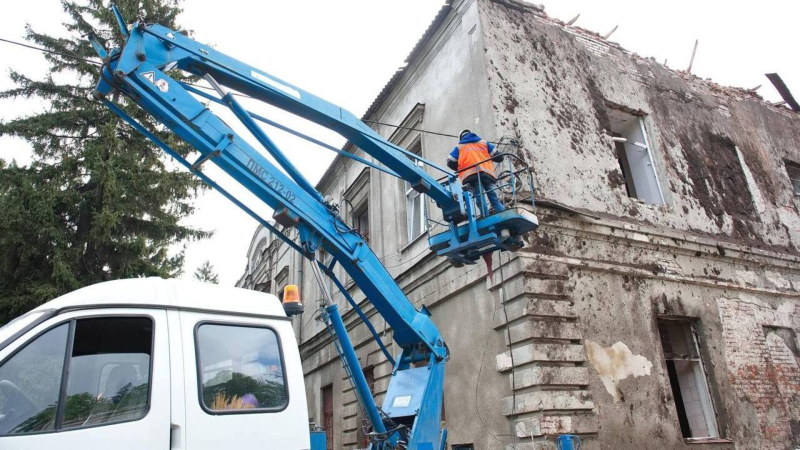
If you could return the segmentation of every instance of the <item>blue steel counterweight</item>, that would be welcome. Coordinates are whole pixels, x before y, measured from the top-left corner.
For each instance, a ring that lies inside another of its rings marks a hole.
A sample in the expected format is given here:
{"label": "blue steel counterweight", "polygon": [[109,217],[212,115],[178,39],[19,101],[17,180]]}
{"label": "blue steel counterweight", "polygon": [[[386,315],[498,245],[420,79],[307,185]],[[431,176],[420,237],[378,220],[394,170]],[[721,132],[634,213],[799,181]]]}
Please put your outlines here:
{"label": "blue steel counterweight", "polygon": [[[255,121],[271,122],[244,109],[228,88],[336,131],[383,165],[368,164],[408,182],[414,189],[429,196],[441,211],[449,230],[430,239],[433,250],[455,262],[471,264],[487,252],[510,249],[508,241],[539,226],[534,215],[521,209],[479,219],[468,194],[463,192],[455,174],[432,163],[423,161],[445,173],[444,180],[436,180],[411,160],[418,157],[389,142],[349,112],[318,97],[163,26],[136,22],[129,30],[118,10],[112,7],[126,41],[122,48],[109,51],[94,37],[92,44],[104,62],[96,94],[111,110],[310,260],[317,276],[329,275],[372,330],[369,323],[333,274],[334,264],[341,265],[393,330],[393,338],[402,351],[394,360],[394,370],[382,408],[375,405],[336,306],[328,303],[323,317],[331,325],[360,402],[373,428],[371,448],[443,449],[446,433],[441,424],[444,365],[448,356],[447,348],[427,309],[416,310],[360,235],[339,217],[336,207],[328,204]],[[208,162],[215,164],[275,211],[273,218],[282,225],[298,229],[298,244],[222,188],[200,169]],[[123,95],[197,150],[199,157],[192,163],[178,154],[110,100],[115,92]],[[199,95],[228,107],[281,168],[277,166],[251,146],[194,96]],[[170,77],[167,73],[175,68],[207,80],[220,97],[212,97]],[[322,247],[334,258],[327,267],[317,263],[314,254]]]}

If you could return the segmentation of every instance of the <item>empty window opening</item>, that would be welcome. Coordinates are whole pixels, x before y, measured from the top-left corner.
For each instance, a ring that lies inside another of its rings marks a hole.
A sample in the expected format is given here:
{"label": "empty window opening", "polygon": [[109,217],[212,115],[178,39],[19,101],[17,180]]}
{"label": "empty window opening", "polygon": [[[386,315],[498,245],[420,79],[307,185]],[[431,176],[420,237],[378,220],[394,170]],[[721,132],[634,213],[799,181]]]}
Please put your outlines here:
{"label": "empty window opening", "polygon": [[333,410],[333,388],[331,384],[321,389],[322,403],[323,426],[326,433],[326,449],[333,449],[334,441],[334,436],[333,423],[334,419]]}
{"label": "empty window opening", "polygon": [[323,248],[321,246],[318,250],[318,260],[322,263],[326,265],[329,261],[330,254]]}
{"label": "empty window opening", "polygon": [[474,446],[471,442],[467,444],[453,444],[451,447],[452,450],[474,450]]}
{"label": "empty window opening", "polygon": [[683,436],[688,439],[695,438],[714,438],[719,437],[716,415],[710,393],[706,374],[701,360],[695,327],[692,321],[659,320],[658,325],[666,366],[681,429]]}
{"label": "empty window opening", "polygon": [[284,289],[288,283],[288,266],[284,266],[275,278],[275,285],[277,289],[277,295],[281,301],[283,301]]}
{"label": "empty window opening", "polygon": [[369,222],[369,209],[368,200],[361,205],[355,209],[353,216],[353,222],[354,226],[358,231],[366,242],[369,245],[369,235],[370,231]]}
{"label": "empty window opening", "polygon": [[267,293],[271,293],[271,282],[269,279],[268,281],[261,283],[257,283],[255,286],[254,290],[261,292]]}
{"label": "empty window opening", "polygon": [[365,168],[343,194],[343,203],[348,206],[347,215],[350,220],[351,226],[361,234],[365,241],[369,242],[369,209],[370,177],[369,168]]}
{"label": "empty window opening", "polygon": [[794,161],[785,160],[785,167],[791,183],[795,197],[800,197],[800,164],[793,162]]}
{"label": "empty window opening", "polygon": [[[407,242],[411,242],[419,236],[427,231],[427,221],[425,197],[421,194],[412,188],[410,183],[404,182],[406,206],[407,236]],[[409,148],[410,152],[422,156],[422,151],[421,140],[418,140],[414,145]],[[415,159],[414,163],[421,168],[424,167],[423,163]]]}
{"label": "empty window opening", "polygon": [[638,116],[616,109],[609,108],[607,112],[611,123],[619,165],[625,181],[626,190],[629,197],[638,199],[650,204],[662,205],[664,201],[653,159],[652,152],[646,132],[643,116]]}

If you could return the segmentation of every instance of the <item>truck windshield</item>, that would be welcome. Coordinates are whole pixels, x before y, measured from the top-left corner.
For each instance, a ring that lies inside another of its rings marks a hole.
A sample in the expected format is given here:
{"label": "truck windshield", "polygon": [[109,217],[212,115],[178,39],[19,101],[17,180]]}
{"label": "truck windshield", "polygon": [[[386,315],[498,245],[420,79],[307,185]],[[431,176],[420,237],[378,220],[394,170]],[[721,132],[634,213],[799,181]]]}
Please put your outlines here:
{"label": "truck windshield", "polygon": [[50,316],[56,310],[52,309],[45,309],[43,310],[34,310],[16,318],[0,328],[0,351],[10,342],[6,342],[20,332]]}

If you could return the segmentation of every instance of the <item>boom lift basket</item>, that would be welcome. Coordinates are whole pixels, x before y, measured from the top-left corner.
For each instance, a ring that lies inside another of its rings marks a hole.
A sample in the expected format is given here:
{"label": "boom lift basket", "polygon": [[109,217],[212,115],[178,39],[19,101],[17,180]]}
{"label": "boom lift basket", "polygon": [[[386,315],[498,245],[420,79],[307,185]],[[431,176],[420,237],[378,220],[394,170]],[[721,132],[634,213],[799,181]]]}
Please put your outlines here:
{"label": "boom lift basket", "polygon": [[[475,196],[482,196],[479,209],[474,197],[467,192],[465,198],[469,219],[466,224],[455,226],[450,225],[446,231],[431,235],[428,240],[430,249],[439,255],[447,257],[456,265],[473,264],[484,255],[498,250],[517,251],[522,245],[521,236],[538,228],[539,224],[535,212],[535,187],[532,173],[528,164],[514,153],[504,152],[465,168],[461,172],[469,170],[486,162],[500,158],[505,160],[496,167],[500,173],[490,188],[484,190],[481,176],[486,177],[481,171],[477,172],[479,186]],[[491,214],[488,208],[487,194],[494,191],[506,206],[504,211]],[[506,143],[507,138],[503,138],[499,146],[516,145],[513,140]]]}

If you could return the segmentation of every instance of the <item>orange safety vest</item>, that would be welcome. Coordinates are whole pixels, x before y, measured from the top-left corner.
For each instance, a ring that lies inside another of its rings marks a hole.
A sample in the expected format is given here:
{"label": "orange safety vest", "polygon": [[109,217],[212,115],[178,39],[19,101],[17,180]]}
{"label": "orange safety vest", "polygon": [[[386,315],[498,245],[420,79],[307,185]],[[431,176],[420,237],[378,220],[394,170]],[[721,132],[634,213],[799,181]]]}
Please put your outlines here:
{"label": "orange safety vest", "polygon": [[487,142],[483,140],[477,142],[458,145],[459,153],[458,165],[459,177],[462,181],[468,177],[479,172],[485,173],[495,178],[494,165],[490,159],[489,148]]}

